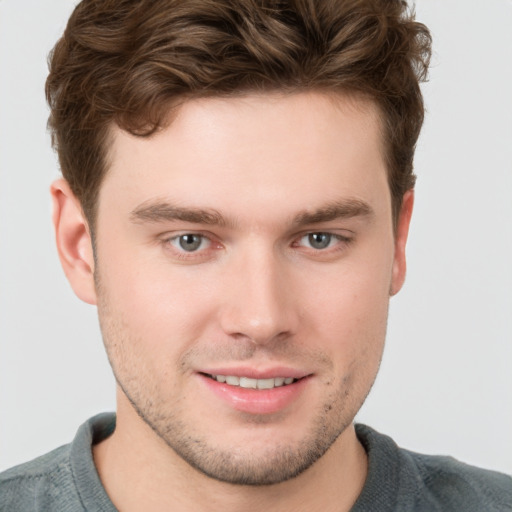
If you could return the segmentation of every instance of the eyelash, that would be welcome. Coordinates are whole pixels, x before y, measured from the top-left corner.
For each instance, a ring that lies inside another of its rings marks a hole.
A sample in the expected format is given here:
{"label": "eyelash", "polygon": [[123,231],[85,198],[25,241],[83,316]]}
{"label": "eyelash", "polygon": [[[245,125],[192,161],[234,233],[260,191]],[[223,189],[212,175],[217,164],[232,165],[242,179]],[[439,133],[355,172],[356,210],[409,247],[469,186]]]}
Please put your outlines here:
{"label": "eyelash", "polygon": [[[168,249],[170,245],[175,257],[181,260],[197,259],[206,256],[206,252],[217,244],[217,249],[223,246],[209,235],[195,232],[184,232],[164,239],[163,242]],[[341,252],[354,241],[354,237],[337,234],[327,231],[310,231],[300,235],[294,239],[291,246],[295,248],[301,247],[300,243],[304,238],[321,235],[329,237],[329,245],[325,248],[318,248],[303,246],[306,250],[311,252],[317,256],[325,256]],[[181,238],[186,236],[197,237],[201,238],[200,244],[202,245],[206,241],[209,245],[205,248],[198,247],[198,250],[188,251],[182,248],[178,248],[175,244],[179,244]],[[333,247],[330,247],[332,241],[336,242]]]}
{"label": "eyelash", "polygon": [[[197,259],[201,255],[202,255],[216,243],[212,238],[212,237],[202,233],[192,232],[184,232],[164,239],[163,242],[168,250],[170,245],[173,254],[177,259],[184,260]],[[201,238],[201,246],[206,241],[209,245],[205,248],[193,251],[187,251],[184,249],[180,249],[173,244],[178,244],[181,238],[186,236],[199,237]],[[220,243],[217,244],[220,248]]]}
{"label": "eyelash", "polygon": [[[329,237],[329,242],[327,247],[323,248],[318,248],[310,247],[314,252],[323,253],[331,252],[329,250],[340,250],[339,243],[343,244],[343,248],[351,242],[352,242],[353,238],[338,234],[330,232],[317,231],[313,231],[304,234],[296,240],[300,241],[306,238],[310,238],[309,242],[312,244],[311,237],[315,236],[325,236]],[[337,241],[334,247],[331,248],[330,245],[332,241]],[[296,242],[293,243],[294,247]]]}

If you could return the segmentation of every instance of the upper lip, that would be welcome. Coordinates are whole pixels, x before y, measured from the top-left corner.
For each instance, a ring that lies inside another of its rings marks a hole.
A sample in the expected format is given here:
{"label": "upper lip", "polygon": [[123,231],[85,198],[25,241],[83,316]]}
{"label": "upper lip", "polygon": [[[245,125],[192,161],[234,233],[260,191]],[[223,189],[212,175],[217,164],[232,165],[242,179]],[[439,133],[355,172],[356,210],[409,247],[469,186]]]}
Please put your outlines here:
{"label": "upper lip", "polygon": [[268,379],[281,377],[299,379],[311,375],[311,373],[303,370],[295,369],[288,367],[276,367],[265,369],[258,369],[247,367],[235,367],[231,368],[221,367],[223,368],[215,367],[216,368],[211,368],[199,370],[198,373],[217,376],[220,375],[227,376],[246,377],[256,379]]}

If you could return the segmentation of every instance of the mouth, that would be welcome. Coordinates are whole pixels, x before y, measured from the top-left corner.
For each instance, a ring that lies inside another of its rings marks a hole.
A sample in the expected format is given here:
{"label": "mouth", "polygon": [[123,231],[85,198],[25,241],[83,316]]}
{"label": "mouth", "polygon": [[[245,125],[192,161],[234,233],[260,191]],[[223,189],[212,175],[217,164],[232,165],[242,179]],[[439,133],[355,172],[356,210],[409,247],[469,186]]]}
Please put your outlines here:
{"label": "mouth", "polygon": [[247,389],[267,390],[290,385],[300,380],[292,377],[279,377],[258,379],[242,376],[222,375],[202,374],[209,378],[220,383],[235,387]]}
{"label": "mouth", "polygon": [[207,389],[219,398],[231,408],[236,410],[254,415],[265,415],[283,411],[299,400],[314,375],[301,373],[288,369],[280,371],[276,369],[272,371],[273,375],[269,375],[270,372],[262,372],[258,375],[256,371],[237,369],[235,375],[229,370],[219,370],[197,372]]}

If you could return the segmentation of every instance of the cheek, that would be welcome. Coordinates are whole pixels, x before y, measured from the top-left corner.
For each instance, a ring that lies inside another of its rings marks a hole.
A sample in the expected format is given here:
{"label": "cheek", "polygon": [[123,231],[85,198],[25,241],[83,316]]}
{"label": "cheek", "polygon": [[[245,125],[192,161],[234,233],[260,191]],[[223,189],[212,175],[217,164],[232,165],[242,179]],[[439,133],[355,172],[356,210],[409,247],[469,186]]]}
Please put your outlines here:
{"label": "cheek", "polygon": [[97,269],[99,289],[99,295],[103,297],[101,301],[104,316],[116,320],[132,344],[144,345],[146,349],[151,347],[152,351],[147,351],[146,357],[152,353],[160,355],[173,351],[184,350],[199,336],[207,320],[212,314],[208,288],[181,268],[173,270],[171,266],[160,263],[156,264],[143,258],[116,258],[111,254],[105,254]]}
{"label": "cheek", "polygon": [[[379,313],[385,313],[387,309],[391,279],[392,261],[389,257],[389,261],[367,262],[361,260],[341,265],[337,268],[328,269],[321,275],[317,275],[315,286],[311,287],[311,281],[303,283],[300,295],[305,297],[310,296],[309,308],[319,311],[323,310],[325,321],[344,322],[350,324],[371,321],[373,316],[380,317]],[[310,292],[305,291],[309,286]]]}
{"label": "cheek", "polygon": [[[331,351],[333,360],[347,368],[357,360],[373,361],[377,366],[383,347],[386,330],[389,301],[389,291],[392,261],[368,262],[361,260],[332,272],[321,279],[323,286],[310,293],[308,303],[304,310],[308,312],[310,326],[316,331],[317,337],[312,332],[309,338],[323,340],[324,348]],[[299,292],[304,297],[308,295],[303,291]]]}

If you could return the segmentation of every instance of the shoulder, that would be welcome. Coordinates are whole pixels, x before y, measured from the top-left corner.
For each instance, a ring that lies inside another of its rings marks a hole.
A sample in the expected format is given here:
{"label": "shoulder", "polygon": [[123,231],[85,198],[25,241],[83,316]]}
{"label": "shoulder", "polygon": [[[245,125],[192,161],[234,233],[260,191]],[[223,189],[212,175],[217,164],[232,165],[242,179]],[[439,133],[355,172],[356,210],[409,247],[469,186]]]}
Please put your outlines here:
{"label": "shoulder", "polygon": [[451,457],[426,455],[417,453],[398,447],[390,437],[379,433],[367,426],[358,424],[356,430],[359,439],[367,452],[369,461],[369,470],[367,480],[360,499],[360,510],[369,510],[378,501],[378,510],[401,511],[423,511],[434,512],[438,511],[491,512],[512,512],[512,478],[504,474],[475,467],[461,462]]}
{"label": "shoulder", "polygon": [[0,512],[7,511],[11,512],[34,510],[49,510],[48,506],[52,507],[59,506],[64,506],[76,496],[69,459],[70,445],[65,445],[31,461],[12,468],[0,474]]}
{"label": "shoulder", "polygon": [[418,482],[420,490],[427,494],[432,501],[441,503],[445,506],[459,507],[460,510],[485,510],[489,512],[496,511],[512,511],[512,477],[505,474],[480,468],[466,464],[448,456],[436,456],[420,454],[402,449],[400,454],[417,470]]}
{"label": "shoulder", "polygon": [[115,427],[115,415],[106,413],[98,415],[85,422],[78,430],[72,443],[56,449],[49,453],[24,464],[12,468],[0,474],[0,512],[61,511],[72,512],[115,511],[115,508],[109,499],[101,483],[95,467],[91,447],[95,442],[99,442],[110,435]]}

